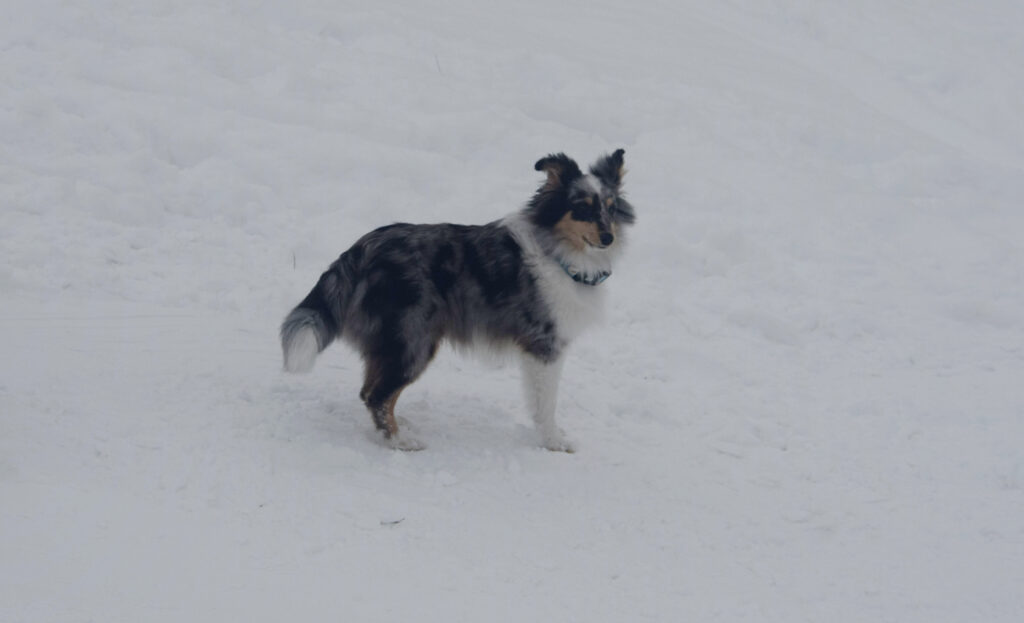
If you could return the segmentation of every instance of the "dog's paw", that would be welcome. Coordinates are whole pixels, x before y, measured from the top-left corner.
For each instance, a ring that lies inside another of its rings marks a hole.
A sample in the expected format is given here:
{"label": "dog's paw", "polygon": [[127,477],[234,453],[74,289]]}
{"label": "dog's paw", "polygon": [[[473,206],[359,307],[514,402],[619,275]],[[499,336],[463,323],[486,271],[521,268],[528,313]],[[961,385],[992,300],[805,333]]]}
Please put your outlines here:
{"label": "dog's paw", "polygon": [[563,434],[559,433],[559,434],[545,436],[542,442],[542,446],[547,450],[567,453],[571,454],[575,452],[574,444],[567,439]]}
{"label": "dog's paw", "polygon": [[404,434],[400,435],[395,434],[389,438],[385,439],[385,443],[389,448],[402,451],[411,452],[424,450],[427,446],[422,442],[415,438]]}

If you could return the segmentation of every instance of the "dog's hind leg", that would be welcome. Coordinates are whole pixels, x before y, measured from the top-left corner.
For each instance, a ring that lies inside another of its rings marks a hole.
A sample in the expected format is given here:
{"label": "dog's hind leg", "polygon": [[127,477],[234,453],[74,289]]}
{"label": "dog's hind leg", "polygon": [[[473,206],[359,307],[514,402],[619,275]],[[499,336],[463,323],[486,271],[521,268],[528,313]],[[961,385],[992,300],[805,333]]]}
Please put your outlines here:
{"label": "dog's hind leg", "polygon": [[366,364],[366,376],[360,396],[368,408],[376,428],[382,432],[387,445],[396,449],[411,451],[424,449],[426,445],[407,435],[400,435],[398,423],[394,413],[395,405],[401,392],[419,377],[436,352],[437,344],[433,343],[424,353],[422,357],[414,358],[412,365],[404,364],[405,357],[368,357]]}
{"label": "dog's hind leg", "polygon": [[403,389],[410,384],[412,380],[404,380],[402,373],[395,374],[384,368],[383,375],[373,370],[380,367],[368,364],[367,375],[361,395],[376,427],[382,433],[387,445],[395,449],[410,451],[421,450],[425,445],[406,434],[400,434],[397,420],[394,413],[395,405]]}
{"label": "dog's hind leg", "polygon": [[384,434],[386,444],[391,448],[406,451],[417,451],[426,448],[425,444],[405,433],[399,434],[399,428],[394,412],[395,405],[403,387],[397,390],[379,406],[371,407],[371,414],[375,423]]}

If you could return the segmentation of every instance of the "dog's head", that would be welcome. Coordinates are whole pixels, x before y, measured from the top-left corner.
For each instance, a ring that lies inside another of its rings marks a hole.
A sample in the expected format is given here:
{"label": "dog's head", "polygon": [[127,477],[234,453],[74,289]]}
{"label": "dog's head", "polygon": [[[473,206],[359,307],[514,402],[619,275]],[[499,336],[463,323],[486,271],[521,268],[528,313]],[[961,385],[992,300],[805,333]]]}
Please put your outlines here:
{"label": "dog's head", "polygon": [[562,153],[547,156],[535,163],[535,169],[547,173],[547,179],[530,202],[528,209],[533,223],[540,227],[549,229],[560,240],[576,251],[603,250],[613,246],[622,227],[635,222],[635,211],[621,194],[622,179],[625,173],[622,148],[602,157],[590,167],[589,174],[584,174],[575,161]]}

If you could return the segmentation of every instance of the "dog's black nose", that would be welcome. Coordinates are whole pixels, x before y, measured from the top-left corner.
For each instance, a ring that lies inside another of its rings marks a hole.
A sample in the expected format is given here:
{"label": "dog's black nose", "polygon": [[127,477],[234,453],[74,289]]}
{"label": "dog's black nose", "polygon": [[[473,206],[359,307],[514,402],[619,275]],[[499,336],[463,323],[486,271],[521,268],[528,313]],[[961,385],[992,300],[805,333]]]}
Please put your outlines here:
{"label": "dog's black nose", "polygon": [[614,240],[614,236],[608,232],[604,232],[600,234],[600,241],[603,246],[607,246],[611,245]]}

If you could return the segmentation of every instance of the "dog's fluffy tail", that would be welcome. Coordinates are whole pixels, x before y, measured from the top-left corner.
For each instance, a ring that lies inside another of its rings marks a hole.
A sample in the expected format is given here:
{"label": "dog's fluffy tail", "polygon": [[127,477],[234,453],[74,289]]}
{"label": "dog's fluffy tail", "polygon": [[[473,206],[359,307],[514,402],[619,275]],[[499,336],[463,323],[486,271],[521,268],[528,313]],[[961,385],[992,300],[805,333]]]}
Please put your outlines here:
{"label": "dog's fluffy tail", "polygon": [[343,254],[320,278],[317,284],[301,303],[292,310],[282,323],[280,333],[285,371],[298,373],[309,372],[313,367],[317,355],[341,334],[345,303],[352,289],[350,284],[347,254]]}
{"label": "dog's fluffy tail", "polygon": [[316,356],[333,338],[323,318],[318,311],[309,308],[297,307],[286,318],[281,327],[281,337],[284,360],[284,367],[288,372],[299,373],[309,372],[313,368]]}

